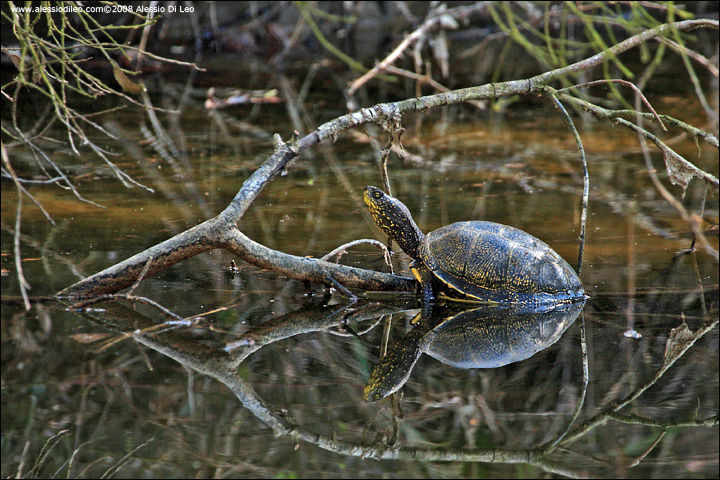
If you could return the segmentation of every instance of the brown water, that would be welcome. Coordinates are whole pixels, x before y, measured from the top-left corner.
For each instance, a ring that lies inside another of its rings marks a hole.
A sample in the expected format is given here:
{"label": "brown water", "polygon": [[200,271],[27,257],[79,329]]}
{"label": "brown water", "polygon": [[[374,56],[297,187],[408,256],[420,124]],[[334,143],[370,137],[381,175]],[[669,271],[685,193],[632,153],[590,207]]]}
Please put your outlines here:
{"label": "brown water", "polygon": [[[637,477],[705,477],[718,475],[718,329],[716,324],[641,396],[619,411],[625,417],[587,423],[652,378],[661,366],[669,331],[685,322],[693,332],[718,318],[718,264],[703,250],[678,256],[691,242],[685,225],[651,185],[635,136],[618,128],[579,123],[589,162],[591,190],[583,281],[590,298],[581,317],[553,344],[525,361],[493,369],[457,369],[421,355],[394,409],[389,399],[370,405],[361,394],[379,352],[385,321],[370,314],[358,320],[367,302],[344,308],[345,298],[336,292],[327,302],[323,285],[305,285],[239,262],[235,275],[225,270],[233,256],[221,250],[203,254],[146,280],[133,292],[195,321],[162,334],[128,335],[162,322],[156,310],[123,302],[99,304],[81,313],[54,302],[38,300],[219,213],[271,150],[271,134],[292,132],[283,104],[224,111],[225,121],[208,116],[199,100],[187,107],[172,137],[181,155],[165,157],[135,131],[142,117],[129,111],[102,120],[125,139],[111,146],[117,165],[157,193],[125,188],[102,165],[58,151],[54,155],[71,173],[83,196],[108,208],[81,203],[70,193],[51,186],[27,187],[58,224],[53,227],[26,198],[23,204],[21,245],[24,275],[32,287],[33,307],[28,313],[21,306],[12,248],[17,194],[10,181],[2,182],[2,475],[86,477],[112,473],[119,477],[423,477],[538,476],[551,467],[468,461],[427,462],[420,457],[378,461],[325,443],[321,447],[298,435],[275,435],[253,398],[310,432],[359,448],[394,438],[395,446],[466,452],[533,449],[566,430],[582,392],[581,321],[586,331],[589,378],[584,404],[574,425],[584,429],[550,456],[557,471],[584,476]],[[483,219],[512,225],[539,237],[574,265],[577,260],[582,172],[574,142],[554,110],[540,102],[521,117],[483,119],[469,107],[404,119],[407,160],[391,159],[392,191],[407,204],[423,232],[455,221]],[[264,190],[239,224],[243,232],[262,244],[291,254],[319,256],[355,238],[382,238],[365,211],[360,195],[367,184],[380,184],[376,149],[361,130],[340,136],[329,156],[314,150]],[[382,305],[381,312],[397,311],[388,327],[392,343],[404,336],[416,307],[412,295],[360,295]],[[687,141],[673,147],[717,176],[717,153]],[[377,250],[360,246],[340,261],[373,269],[384,269]],[[694,124],[691,107],[677,111],[677,98],[657,98],[654,105]],[[682,202],[693,213],[700,208],[705,187],[695,180]],[[317,125],[341,113],[330,104],[315,101]],[[226,358],[223,346],[242,338],[255,338],[241,352]],[[718,225],[718,195],[707,197],[706,217]],[[396,269],[407,275],[408,258],[396,254]],[[223,375],[246,382],[242,395]],[[254,130],[227,120],[247,119],[251,112]],[[664,180],[660,156],[653,152],[655,165]],[[217,357],[227,364],[204,371]],[[718,249],[717,228],[707,238]],[[697,424],[714,416],[711,426]]]}

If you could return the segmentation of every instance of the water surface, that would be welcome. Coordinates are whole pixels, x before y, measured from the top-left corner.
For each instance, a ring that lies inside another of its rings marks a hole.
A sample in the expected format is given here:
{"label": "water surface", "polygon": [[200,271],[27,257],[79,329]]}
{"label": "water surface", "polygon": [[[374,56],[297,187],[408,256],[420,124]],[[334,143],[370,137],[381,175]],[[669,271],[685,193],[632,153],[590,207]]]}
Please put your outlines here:
{"label": "water surface", "polygon": [[[356,292],[362,300],[356,305],[322,285],[306,285],[238,261],[238,272],[227,270],[233,256],[221,250],[199,255],[142,282],[132,294],[152,299],[189,322],[161,334],[153,334],[163,319],[153,307],[110,301],[79,312],[43,298],[219,213],[272,149],[271,134],[278,132],[286,139],[297,126],[287,123],[284,104],[243,107],[210,117],[199,100],[189,105],[172,132],[177,154],[155,148],[132,127],[145,120],[135,112],[120,112],[101,120],[124,140],[109,146],[119,167],[156,192],[125,188],[106,168],[62,151],[55,152],[85,197],[108,208],[100,209],[50,185],[27,187],[57,223],[53,227],[27,199],[23,203],[21,247],[24,274],[32,288],[33,308],[25,313],[20,301],[13,246],[16,192],[10,181],[2,182],[2,386],[2,475],[94,477],[116,471],[118,477],[407,477],[537,476],[550,469],[539,465],[411,459],[377,460],[274,432],[260,410],[242,402],[259,398],[273,412],[316,434],[361,448],[380,444],[466,452],[527,450],[551,441],[567,429],[583,389],[580,325],[584,325],[590,378],[583,404],[568,442],[550,456],[560,472],[585,476],[640,477],[708,477],[718,473],[718,328],[718,264],[703,249],[680,255],[692,242],[686,226],[652,186],[635,136],[616,127],[578,123],[588,155],[591,189],[585,257],[581,278],[590,297],[581,317],[554,344],[526,360],[494,369],[457,369],[422,355],[397,399],[367,405],[361,396],[386,330],[391,343],[403,338],[418,307],[414,296]],[[582,178],[576,145],[554,109],[540,101],[523,114],[497,118],[466,107],[404,119],[406,159],[391,158],[392,193],[406,203],[423,232],[460,220],[488,220],[515,226],[541,238],[574,266],[577,260]],[[249,237],[272,248],[297,255],[321,256],[340,245],[363,237],[384,240],[368,216],[361,198],[365,185],[379,185],[378,150],[364,131],[342,134],[327,154],[316,148],[264,189],[238,226]],[[619,415],[589,424],[657,375],[671,331],[685,323],[691,331],[712,326],[684,355]],[[717,153],[688,141],[674,148],[717,176]],[[386,269],[376,248],[353,247],[340,262],[367,268]],[[242,397],[216,375],[203,371],[215,358],[229,362],[231,374],[254,394]],[[705,186],[694,180],[682,201],[690,212],[699,212]],[[317,125],[343,112],[327,99],[314,99]],[[228,359],[224,346],[251,333],[259,340]],[[706,198],[706,218],[718,220],[717,195]],[[396,271],[409,276],[408,258],[399,252],[394,259]],[[718,249],[717,223],[706,226],[710,243]],[[656,98],[655,109],[678,105],[674,97]],[[675,114],[695,124],[691,107]],[[654,152],[655,166],[664,180],[660,155]],[[253,114],[252,128],[237,122]]]}

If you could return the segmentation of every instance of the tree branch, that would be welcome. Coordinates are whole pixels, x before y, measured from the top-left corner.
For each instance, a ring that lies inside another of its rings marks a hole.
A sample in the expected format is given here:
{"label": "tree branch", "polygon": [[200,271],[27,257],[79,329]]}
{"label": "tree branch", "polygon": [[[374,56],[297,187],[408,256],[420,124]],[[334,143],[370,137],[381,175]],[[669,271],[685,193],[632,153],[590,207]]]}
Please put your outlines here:
{"label": "tree branch", "polygon": [[[242,256],[248,262],[266,268],[270,268],[292,278],[326,283],[327,275],[347,286],[358,288],[411,291],[414,287],[414,281],[408,278],[332,264],[328,262],[289,255],[271,250],[250,240],[237,229],[236,225],[265,185],[287,170],[304,151],[326,140],[334,140],[338,134],[352,128],[370,123],[390,126],[397,118],[410,113],[416,113],[443,106],[510,95],[524,95],[548,92],[548,84],[562,77],[593,68],[623,52],[651,39],[668,33],[673,28],[684,31],[700,28],[718,28],[718,21],[701,19],[667,24],[643,32],[583,61],[527,79],[478,86],[390,103],[380,104],[344,115],[322,125],[301,139],[285,143],[276,134],[276,148],[265,162],[245,181],[229,205],[217,216],[151,248],[79,282],[59,292],[60,296],[88,295],[102,293],[112,293],[132,285],[149,259],[154,258],[146,275],[151,276],[185,259],[211,249],[224,248]],[[699,176],[717,187],[717,179],[701,171]],[[559,94],[563,100],[578,102],[574,97]]]}

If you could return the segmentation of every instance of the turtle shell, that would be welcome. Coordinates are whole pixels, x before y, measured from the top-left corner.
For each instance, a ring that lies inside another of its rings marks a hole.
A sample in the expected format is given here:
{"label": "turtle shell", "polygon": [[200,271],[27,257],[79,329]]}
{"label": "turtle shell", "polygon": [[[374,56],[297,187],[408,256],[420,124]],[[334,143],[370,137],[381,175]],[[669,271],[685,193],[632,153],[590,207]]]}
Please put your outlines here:
{"label": "turtle shell", "polygon": [[419,259],[441,283],[448,286],[451,294],[458,294],[482,302],[537,304],[571,302],[585,297],[580,279],[571,266],[544,242],[525,232],[510,226],[484,221],[454,223],[435,230],[426,235],[419,249]]}
{"label": "turtle shell", "polygon": [[446,320],[427,333],[419,343],[420,350],[446,364],[459,368],[495,368],[526,359],[556,342],[579,315],[585,305],[584,301],[560,305],[551,309],[524,309],[518,306],[491,306],[465,311]]}
{"label": "turtle shell", "polygon": [[459,368],[495,368],[526,359],[556,342],[579,315],[585,304],[585,298],[579,301],[547,306],[505,305],[485,305],[458,313],[455,308],[435,307],[429,310],[423,309],[413,321],[417,325],[388,351],[373,368],[364,391],[364,398],[369,402],[376,402],[399,389],[405,384],[422,352],[444,363]]}

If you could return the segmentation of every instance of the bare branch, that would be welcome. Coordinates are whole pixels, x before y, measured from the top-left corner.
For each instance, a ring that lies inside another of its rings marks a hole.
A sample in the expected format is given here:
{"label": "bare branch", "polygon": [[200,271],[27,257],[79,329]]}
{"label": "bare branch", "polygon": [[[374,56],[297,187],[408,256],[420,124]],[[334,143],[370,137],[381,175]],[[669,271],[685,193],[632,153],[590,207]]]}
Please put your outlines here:
{"label": "bare branch", "polygon": [[[405,115],[443,106],[510,95],[526,95],[536,93],[550,94],[591,111],[599,112],[619,123],[627,122],[598,107],[552,89],[547,85],[560,78],[592,68],[637,45],[667,33],[674,28],[685,31],[697,28],[718,28],[718,21],[700,19],[662,25],[634,36],[603,52],[571,65],[527,79],[473,87],[392,103],[380,104],[339,117],[318,127],[302,138],[285,143],[277,136],[276,148],[268,158],[243,184],[229,205],[217,216],[168,240],[63,290],[59,295],[82,295],[112,292],[132,285],[150,257],[154,259],[147,275],[152,275],[184,259],[214,248],[228,249],[261,268],[270,268],[291,278],[326,283],[327,275],[348,287],[382,290],[387,289],[411,291],[415,288],[412,279],[374,272],[276,252],[254,242],[237,230],[236,225],[262,189],[295,162],[304,151],[326,140],[334,140],[338,134],[349,129],[371,123],[388,128]],[[717,178],[695,167],[675,153],[673,159],[679,158],[694,176],[698,176],[717,188]],[[655,138],[657,144],[664,152],[673,151]],[[630,128],[639,129],[648,139],[655,137],[633,124]]]}

